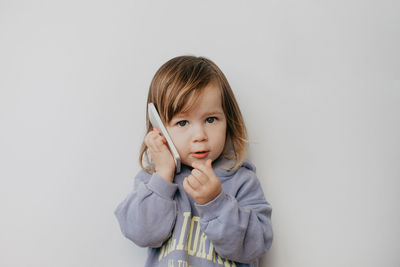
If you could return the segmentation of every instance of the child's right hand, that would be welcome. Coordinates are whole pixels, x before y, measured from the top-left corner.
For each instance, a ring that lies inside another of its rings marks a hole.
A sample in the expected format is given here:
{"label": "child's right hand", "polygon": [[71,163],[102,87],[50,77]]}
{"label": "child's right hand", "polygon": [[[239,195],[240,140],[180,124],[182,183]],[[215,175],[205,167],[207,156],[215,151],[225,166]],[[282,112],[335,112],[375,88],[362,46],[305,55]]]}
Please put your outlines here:
{"label": "child's right hand", "polygon": [[175,169],[175,162],[171,153],[168,147],[166,139],[162,136],[160,131],[156,128],[155,128],[147,134],[144,141],[148,148],[153,162],[155,166],[155,172],[159,175],[165,180],[172,183]]}

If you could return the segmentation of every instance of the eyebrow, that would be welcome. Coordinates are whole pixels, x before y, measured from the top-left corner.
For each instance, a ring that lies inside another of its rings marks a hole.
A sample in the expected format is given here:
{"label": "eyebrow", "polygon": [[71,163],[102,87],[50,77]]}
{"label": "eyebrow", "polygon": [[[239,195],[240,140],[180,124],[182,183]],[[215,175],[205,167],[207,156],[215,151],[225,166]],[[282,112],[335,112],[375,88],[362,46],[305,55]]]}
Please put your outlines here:
{"label": "eyebrow", "polygon": [[[202,114],[202,116],[207,117],[211,115],[222,115],[225,113],[220,111],[214,110],[214,111],[210,111],[205,113],[206,114]],[[185,112],[183,113],[178,113],[173,116],[174,117],[176,117],[178,119],[182,117],[187,117],[189,112]]]}
{"label": "eyebrow", "polygon": [[225,113],[218,111],[210,111],[212,112],[208,112],[204,114],[204,116],[217,115],[222,115]]}

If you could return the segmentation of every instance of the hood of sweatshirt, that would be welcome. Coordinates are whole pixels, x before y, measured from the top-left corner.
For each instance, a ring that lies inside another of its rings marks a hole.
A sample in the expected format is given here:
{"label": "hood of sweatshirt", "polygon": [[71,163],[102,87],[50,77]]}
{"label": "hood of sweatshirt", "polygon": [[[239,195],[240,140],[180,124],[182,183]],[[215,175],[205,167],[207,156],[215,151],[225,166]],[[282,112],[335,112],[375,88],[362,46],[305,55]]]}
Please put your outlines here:
{"label": "hood of sweatshirt", "polygon": [[[223,158],[221,158],[212,163],[212,165],[213,169],[216,175],[221,179],[226,179],[232,177],[239,169],[244,167],[245,168],[254,172],[256,172],[256,168],[253,164],[246,160],[241,164],[238,168],[230,170],[231,167],[234,166],[235,162],[234,160]],[[192,170],[192,167],[184,165],[182,165],[182,167],[181,174],[189,172]]]}

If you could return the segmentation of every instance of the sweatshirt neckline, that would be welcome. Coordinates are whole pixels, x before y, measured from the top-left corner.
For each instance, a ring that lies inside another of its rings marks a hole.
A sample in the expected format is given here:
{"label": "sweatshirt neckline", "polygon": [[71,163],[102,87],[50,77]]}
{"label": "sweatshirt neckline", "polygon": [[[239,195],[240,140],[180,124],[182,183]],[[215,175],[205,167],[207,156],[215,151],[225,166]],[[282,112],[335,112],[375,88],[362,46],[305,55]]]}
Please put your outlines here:
{"label": "sweatshirt neckline", "polygon": [[[237,170],[238,168],[230,170],[231,167],[234,166],[235,162],[236,161],[228,159],[224,158],[221,158],[211,164],[215,173],[218,177],[224,177],[233,175]],[[190,173],[193,168],[191,166],[183,165],[182,168],[181,173],[189,172]]]}

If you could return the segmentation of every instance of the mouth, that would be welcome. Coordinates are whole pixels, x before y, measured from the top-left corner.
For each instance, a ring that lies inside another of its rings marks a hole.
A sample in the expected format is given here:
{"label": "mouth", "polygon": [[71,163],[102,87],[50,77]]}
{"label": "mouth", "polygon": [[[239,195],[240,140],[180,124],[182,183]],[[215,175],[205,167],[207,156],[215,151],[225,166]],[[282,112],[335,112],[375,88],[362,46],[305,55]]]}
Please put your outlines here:
{"label": "mouth", "polygon": [[208,155],[209,151],[199,151],[192,153],[192,155],[193,157],[198,159],[202,159],[206,157]]}

